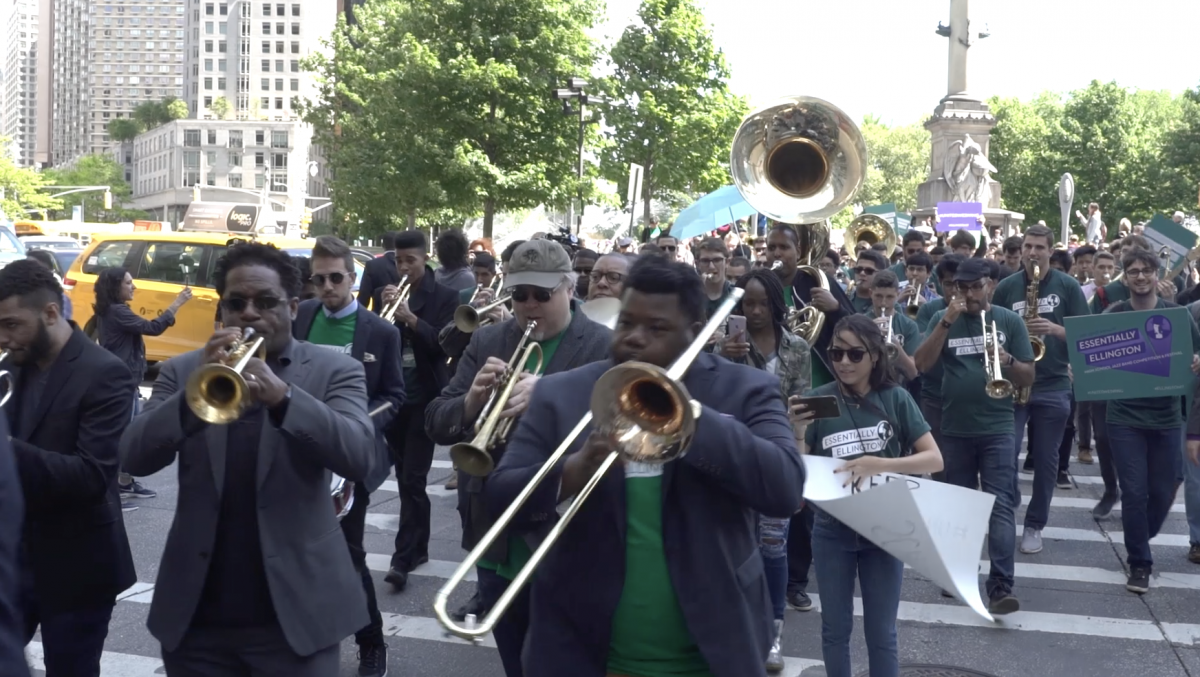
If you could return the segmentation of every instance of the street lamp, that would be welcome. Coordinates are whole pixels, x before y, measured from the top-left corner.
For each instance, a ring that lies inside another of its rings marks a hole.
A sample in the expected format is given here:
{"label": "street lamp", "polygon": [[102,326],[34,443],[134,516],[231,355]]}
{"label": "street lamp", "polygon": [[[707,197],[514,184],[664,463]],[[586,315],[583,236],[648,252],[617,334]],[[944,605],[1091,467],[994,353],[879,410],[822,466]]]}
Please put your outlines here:
{"label": "street lamp", "polygon": [[[578,137],[577,180],[581,185],[584,171],[584,149],[586,125],[599,121],[588,119],[586,113],[587,106],[607,102],[606,98],[593,94],[587,94],[586,89],[590,83],[582,77],[572,77],[568,79],[567,88],[554,88],[553,93],[555,98],[562,101],[563,114],[569,116],[578,115],[579,132]],[[579,220],[577,224],[574,214],[574,200],[568,205],[568,225],[572,232],[579,233],[584,207],[582,195],[582,187],[578,196],[580,205]],[[578,101],[578,111],[574,110],[569,102],[574,99]]]}

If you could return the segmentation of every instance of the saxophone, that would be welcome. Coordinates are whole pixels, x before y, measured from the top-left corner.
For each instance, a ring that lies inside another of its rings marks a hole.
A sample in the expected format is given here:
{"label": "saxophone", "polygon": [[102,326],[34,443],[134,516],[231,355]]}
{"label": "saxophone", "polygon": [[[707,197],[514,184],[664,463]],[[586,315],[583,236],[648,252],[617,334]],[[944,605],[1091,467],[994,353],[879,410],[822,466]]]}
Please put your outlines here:
{"label": "saxophone", "polygon": [[[1040,268],[1036,262],[1031,262],[1029,269],[1030,281],[1027,289],[1024,319],[1026,323],[1039,317],[1039,301],[1038,297],[1041,274]],[[1045,356],[1046,348],[1045,344],[1041,337],[1031,336],[1030,340],[1035,362],[1039,361]],[[1031,395],[1032,386],[1018,388],[1013,402],[1020,407],[1028,403]]]}

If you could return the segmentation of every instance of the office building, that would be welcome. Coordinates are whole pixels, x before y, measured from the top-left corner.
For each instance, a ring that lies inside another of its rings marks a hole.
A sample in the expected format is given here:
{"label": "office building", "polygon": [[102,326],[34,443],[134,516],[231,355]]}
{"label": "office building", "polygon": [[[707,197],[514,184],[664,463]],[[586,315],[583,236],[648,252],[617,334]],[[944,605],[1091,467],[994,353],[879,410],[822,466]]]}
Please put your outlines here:
{"label": "office building", "polygon": [[0,0],[4,29],[0,43],[0,68],[3,72],[0,88],[0,135],[11,138],[9,150],[15,163],[23,167],[45,167],[50,159],[50,124],[51,116],[49,31],[45,30],[52,0]]}

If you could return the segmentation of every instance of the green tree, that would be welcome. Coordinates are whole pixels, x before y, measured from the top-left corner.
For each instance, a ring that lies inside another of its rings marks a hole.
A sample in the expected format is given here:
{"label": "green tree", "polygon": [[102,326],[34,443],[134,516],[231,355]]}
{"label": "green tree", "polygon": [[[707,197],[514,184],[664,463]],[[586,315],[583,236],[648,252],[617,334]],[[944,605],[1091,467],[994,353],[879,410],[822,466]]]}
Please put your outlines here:
{"label": "green tree", "polygon": [[173,97],[168,97],[164,102],[166,115],[169,121],[188,118],[189,113],[188,107],[185,101],[180,100]]}
{"label": "green tree", "polygon": [[209,108],[213,114],[218,119],[225,120],[231,110],[231,103],[224,97],[216,97]]}
{"label": "green tree", "polygon": [[127,209],[123,206],[131,198],[132,192],[130,185],[124,180],[124,167],[109,156],[96,154],[82,157],[69,168],[47,170],[46,175],[56,186],[109,186],[112,194],[112,209],[104,210],[104,191],[76,193],[64,196],[60,199],[64,217],[69,215],[74,205],[81,205],[87,221],[112,223],[146,217],[141,210]]}
{"label": "green tree", "polygon": [[161,102],[148,101],[138,105],[132,112],[132,118],[140,124],[142,131],[149,130],[175,120],[187,118],[189,113],[187,103],[172,96],[164,98]]}
{"label": "green tree", "polygon": [[7,137],[0,137],[0,191],[3,195],[0,199],[0,208],[9,220],[17,220],[31,217],[29,210],[45,210],[56,209],[61,206],[61,201],[50,197],[43,187],[49,185],[49,177],[32,169],[17,167],[13,161],[8,146],[11,140]]}
{"label": "green tree", "polygon": [[1174,169],[1168,179],[1171,195],[1184,196],[1184,201],[1176,208],[1187,211],[1194,205],[1200,183],[1200,87],[1185,91],[1179,101],[1180,111],[1179,125],[1168,133],[1165,143],[1165,166]]}
{"label": "green tree", "polygon": [[857,206],[869,206],[895,202],[898,211],[907,211],[916,206],[917,187],[927,179],[929,171],[930,149],[929,135],[921,123],[899,126],[888,126],[876,117],[868,114],[860,126],[868,150],[868,166],[863,186],[855,197],[855,203],[832,217],[832,227],[836,230],[844,228],[853,220]]}
{"label": "green tree", "polygon": [[638,11],[638,21],[627,27],[609,54],[613,73],[606,81],[606,92],[613,101],[605,110],[605,123],[612,129],[601,156],[602,173],[624,189],[630,162],[643,165],[642,197],[645,206],[644,219],[649,220],[652,199],[661,199],[674,190],[694,195],[706,193],[728,183],[728,150],[734,134],[747,110],[746,100],[730,93],[726,85],[729,70],[723,53],[717,48],[702,12],[693,0],[644,0]]}
{"label": "green tree", "polygon": [[1061,95],[1044,93],[1027,103],[1014,98],[994,98],[988,103],[997,119],[997,124],[992,133],[988,159],[999,169],[995,178],[1002,184],[1002,207],[1025,214],[1027,219],[1034,222],[1044,218],[1051,223],[1050,217],[1058,213],[1058,184],[1062,173],[1075,170],[1063,158],[1056,142],[1062,135],[1064,109]]}
{"label": "green tree", "polygon": [[317,102],[305,108],[305,118],[315,126],[335,173],[331,189],[350,220],[363,219],[367,228],[380,229],[401,219],[410,222],[423,210],[483,211],[485,236],[491,235],[495,212],[560,201],[577,187],[573,178],[578,130],[551,95],[551,88],[572,76],[588,75],[595,60],[596,46],[586,32],[598,22],[599,6],[595,0],[463,0],[454,4],[430,0],[382,0],[356,8],[357,27],[340,24],[332,40],[333,58],[313,57],[307,66],[317,71],[321,85]]}
{"label": "green tree", "polygon": [[110,121],[107,126],[108,135],[112,140],[121,142],[132,141],[136,136],[142,132],[141,126],[137,120],[130,118],[115,118]]}

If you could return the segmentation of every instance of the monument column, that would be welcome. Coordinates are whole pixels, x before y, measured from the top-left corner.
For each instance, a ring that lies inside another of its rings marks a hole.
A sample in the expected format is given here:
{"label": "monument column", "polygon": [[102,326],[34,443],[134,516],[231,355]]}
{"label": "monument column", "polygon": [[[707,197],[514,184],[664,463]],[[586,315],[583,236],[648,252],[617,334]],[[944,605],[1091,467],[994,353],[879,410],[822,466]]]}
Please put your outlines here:
{"label": "monument column", "polygon": [[949,34],[948,75],[947,96],[963,95],[967,94],[967,60],[971,39],[969,28],[969,0],[951,0]]}

